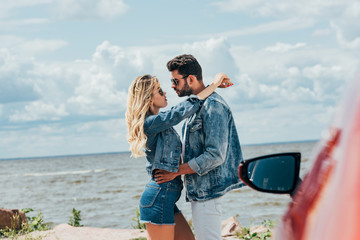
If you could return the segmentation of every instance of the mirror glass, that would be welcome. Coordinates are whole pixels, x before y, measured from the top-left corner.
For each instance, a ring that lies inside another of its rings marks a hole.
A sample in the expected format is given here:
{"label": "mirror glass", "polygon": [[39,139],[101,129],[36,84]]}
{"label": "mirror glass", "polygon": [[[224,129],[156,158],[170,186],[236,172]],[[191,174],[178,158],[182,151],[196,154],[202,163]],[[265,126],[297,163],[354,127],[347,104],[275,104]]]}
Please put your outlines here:
{"label": "mirror glass", "polygon": [[249,163],[248,168],[248,178],[256,187],[264,190],[279,191],[287,191],[291,190],[294,185],[295,177],[296,161],[294,157],[289,155],[282,156],[274,156],[256,160]]}

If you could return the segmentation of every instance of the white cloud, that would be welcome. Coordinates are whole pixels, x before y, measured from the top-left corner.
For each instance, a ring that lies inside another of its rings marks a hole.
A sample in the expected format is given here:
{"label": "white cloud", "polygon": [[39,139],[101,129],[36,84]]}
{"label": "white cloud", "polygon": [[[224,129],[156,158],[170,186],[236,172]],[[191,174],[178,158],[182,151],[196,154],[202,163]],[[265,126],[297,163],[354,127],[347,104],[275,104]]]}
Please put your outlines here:
{"label": "white cloud", "polygon": [[[297,30],[306,29],[314,26],[316,22],[310,18],[305,19],[296,17],[292,17],[285,19],[272,21],[268,21],[265,23],[260,23],[256,25],[252,25],[251,27],[246,27],[239,29],[232,30],[218,33],[206,34],[200,35],[204,38],[211,38],[215,36],[218,38],[225,37],[229,38],[233,37],[244,36],[264,34],[268,33],[281,32],[290,32],[288,31],[294,32]],[[194,36],[189,35],[193,38]]]}
{"label": "white cloud", "polygon": [[[218,6],[220,10],[227,12],[244,12],[249,13],[253,15],[265,17],[287,17],[291,16],[308,17],[322,17],[327,16],[330,14],[338,13],[342,11],[344,6],[344,1],[336,0],[329,1],[315,0],[302,0],[294,2],[290,2],[285,0],[278,0],[269,2],[264,0],[258,0],[254,1],[248,0],[244,1],[228,0],[229,1],[216,2],[212,5]],[[350,2],[355,2],[353,1],[347,1]]]}
{"label": "white cloud", "polygon": [[[137,50],[124,50],[107,42],[99,45],[92,58],[88,60],[77,60],[69,63],[63,62],[48,63],[39,61],[31,57],[26,57],[26,53],[31,55],[31,51],[20,51],[15,46],[21,46],[25,49],[22,39],[10,37],[2,42],[15,40],[16,44],[9,50],[3,49],[0,59],[1,64],[0,69],[0,103],[23,102],[15,109],[6,108],[11,112],[10,121],[31,121],[42,120],[51,121],[58,120],[65,116],[81,115],[90,116],[105,116],[123,114],[125,110],[127,97],[127,90],[132,80],[137,76],[146,72],[154,74],[153,68],[156,58],[151,57],[155,52],[142,53]],[[45,42],[44,48],[52,48],[51,42],[47,47]],[[34,52],[39,53],[39,49],[34,46]],[[30,43],[41,43],[41,39]],[[162,68],[165,70],[165,63]]]}
{"label": "white cloud", "polygon": [[[360,17],[360,2],[358,1],[348,1],[350,0],[346,1],[345,0],[346,6],[344,13],[344,16],[347,16],[351,18],[356,18]],[[355,23],[357,23],[356,21]]]}
{"label": "white cloud", "polygon": [[137,76],[146,73],[153,74],[153,61],[150,57],[153,53],[149,55],[140,51],[134,51],[122,48],[105,41],[97,47],[95,52],[91,60],[87,61],[88,69],[79,70],[79,83],[76,87],[73,96],[68,99],[69,104],[73,107],[78,107],[76,111],[86,115],[106,115],[124,112],[126,107],[127,95],[128,88],[132,80]]}
{"label": "white cloud", "polygon": [[263,2],[262,0],[245,0],[241,1],[233,0],[226,0],[228,1],[215,2],[211,4],[218,7],[221,11],[230,12],[245,11],[249,9],[253,8]]}
{"label": "white cloud", "polygon": [[355,50],[360,50],[360,22],[358,21],[360,16],[360,1],[353,1],[349,0],[345,1],[342,7],[342,12],[338,15],[334,15],[330,20],[330,26],[336,33],[336,37],[338,41],[340,46],[348,49]]}
{"label": "white cloud", "polygon": [[[58,153],[57,146],[61,146],[70,153],[76,153],[76,146],[69,146],[65,139],[74,139],[80,152],[87,153],[93,145],[96,152],[128,150],[126,139],[126,126],[119,122],[124,115],[128,86],[136,76],[146,73],[157,75],[163,87],[168,93],[169,107],[182,100],[171,90],[169,81],[170,75],[166,68],[166,62],[178,54],[189,53],[194,55],[202,65],[205,83],[209,83],[217,72],[226,72],[235,84],[232,88],[217,90],[228,102],[236,118],[242,141],[248,143],[272,141],[308,139],[317,137],[315,130],[321,127],[328,118],[341,92],[345,81],[359,62],[355,53],[340,49],[319,48],[306,43],[279,43],[263,49],[231,45],[226,38],[220,37],[186,44],[124,48],[105,41],[97,47],[91,58],[65,62],[46,62],[14,53],[15,49],[3,50],[0,68],[1,76],[12,76],[20,82],[17,86],[27,86],[29,93],[33,93],[37,97],[25,99],[15,105],[3,104],[1,119],[8,119],[12,122],[4,128],[31,121],[46,122],[47,124],[20,131],[24,138],[23,147],[38,149],[48,145],[48,150],[40,151],[39,155],[52,155]],[[97,139],[108,137],[111,149],[104,146],[96,147]],[[0,41],[9,43],[13,39],[14,45],[21,46],[23,39],[9,37]],[[15,129],[7,138],[11,140],[17,134]],[[296,128],[301,129],[301,133],[297,133]],[[62,122],[63,117],[70,121]],[[100,122],[93,119],[105,119]]]}
{"label": "white cloud", "polygon": [[43,5],[51,3],[54,0],[30,0],[32,1],[24,0],[17,0],[13,1],[1,1],[0,16],[0,29],[7,31],[13,31],[16,29],[23,29],[28,30],[29,27],[37,26],[42,25],[49,23],[49,21],[47,18],[33,17],[30,16],[26,18],[22,17],[18,17],[19,13],[27,9],[35,6],[39,7]]}
{"label": "white cloud", "polygon": [[86,115],[106,115],[118,113],[120,110],[124,110],[126,106],[127,93],[124,91],[118,91],[116,88],[116,82],[113,78],[111,74],[95,67],[93,67],[87,72],[83,72],[80,77],[80,81],[79,86],[76,87],[75,91],[75,95],[68,100],[69,104],[74,104],[78,107],[79,113]]}
{"label": "white cloud", "polygon": [[100,1],[97,6],[98,6],[98,14],[103,18],[105,18],[109,19],[122,15],[128,11],[129,7],[127,4],[126,4],[121,0],[100,0]]}
{"label": "white cloud", "polygon": [[57,40],[33,39],[34,40],[25,41],[19,46],[18,50],[29,55],[34,55],[46,53],[53,52],[68,45],[67,41],[61,40]]}
{"label": "white cloud", "polygon": [[234,75],[234,77],[238,74],[238,70],[232,55],[231,54],[230,44],[227,42],[226,38],[221,37],[219,38],[212,38],[205,41],[195,42],[191,44],[185,44],[182,49],[182,53],[190,53],[196,57],[203,69],[203,75],[205,83],[211,82],[216,73],[222,72],[226,73],[229,77]]}
{"label": "white cloud", "polygon": [[265,47],[265,51],[274,52],[287,52],[296,49],[306,46],[306,43],[298,43],[294,45],[290,44],[283,43],[278,42],[275,46],[270,46],[266,48]]}
{"label": "white cloud", "polygon": [[313,32],[312,36],[316,37],[327,36],[328,36],[332,34],[332,30],[330,28],[327,28],[323,29],[318,29]]}
{"label": "white cloud", "polygon": [[12,16],[13,12],[13,10],[20,8],[23,8],[38,5],[49,3],[50,3],[54,0],[30,0],[32,1],[26,0],[17,0],[13,1],[1,1],[0,15],[0,19],[3,18],[7,17]]}
{"label": "white cloud", "polygon": [[351,31],[346,24],[350,23],[352,21],[332,21],[331,23],[331,27],[335,30],[336,34],[336,37],[338,41],[340,46],[347,49],[356,50],[360,50],[360,24],[357,23],[359,19],[353,19],[358,26],[356,26],[352,25]]}
{"label": "white cloud", "polygon": [[28,18],[30,19],[12,20],[0,20],[0,29],[7,30],[13,30],[14,28],[21,27],[28,27],[33,25],[37,25],[49,23],[49,20],[44,18]]}
{"label": "white cloud", "polygon": [[14,102],[29,101],[38,99],[39,95],[34,86],[34,84],[28,76],[27,72],[34,67],[34,61],[32,58],[15,55],[9,51],[5,49],[0,49],[0,103],[9,103]]}
{"label": "white cloud", "polygon": [[[164,89],[168,92],[169,103],[175,104],[181,100],[173,93],[167,80],[170,75],[166,68],[166,62],[175,56],[174,51],[165,46],[164,48],[121,48],[106,41],[98,46],[91,59],[87,60],[78,60],[68,63],[49,63],[35,62],[30,58],[24,62],[20,56],[8,54],[11,64],[3,64],[2,70],[4,74],[23,72],[22,82],[19,86],[27,87],[25,91],[34,94],[25,101],[41,100],[42,104],[38,113],[34,104],[26,103],[22,110],[18,109],[12,115],[12,121],[45,119],[50,120],[59,119],[65,116],[81,115],[92,116],[107,116],[122,115],[125,111],[128,87],[133,79],[137,76],[146,73],[154,74],[159,77]],[[353,63],[349,64],[349,56],[339,58],[342,52],[336,52],[323,49],[320,54],[310,47],[303,43],[292,44],[280,43],[262,50],[253,50],[249,48],[239,48],[231,46],[225,38],[212,38],[205,41],[173,47],[177,49],[182,49],[180,53],[191,53],[198,59],[203,68],[204,79],[205,83],[209,83],[217,72],[224,72],[228,74],[236,85],[230,89],[225,91],[227,100],[245,102],[249,108],[253,104],[267,108],[286,103],[330,101],[332,105],[342,88],[337,86],[352,73],[357,62],[354,57]],[[23,67],[19,70],[18,65]]]}
{"label": "white cloud", "polygon": [[341,68],[343,67],[337,66],[326,67],[319,64],[316,65],[311,67],[307,67],[303,69],[304,76],[308,78],[314,79],[325,78],[325,79],[328,78],[341,79],[344,69]]}
{"label": "white cloud", "polygon": [[[313,89],[317,96],[319,100],[333,99],[332,93],[338,97],[340,93],[337,88],[343,81],[343,75],[346,70],[341,66],[324,66],[319,64],[311,67],[307,67],[303,69],[303,76],[312,79],[313,83]],[[344,90],[344,87],[340,88]]]}
{"label": "white cloud", "polygon": [[289,51],[268,51],[269,48],[254,50],[250,48],[232,48],[232,55],[240,69],[240,73],[234,86],[227,90],[226,95],[227,101],[232,103],[237,102],[241,104],[234,104],[234,111],[242,111],[245,109],[259,108],[267,111],[277,107],[293,106],[296,113],[296,107],[310,104],[328,106],[333,106],[337,103],[347,81],[352,79],[359,64],[355,53],[350,53],[345,50],[322,47],[314,47],[310,45],[294,45],[285,43],[286,48],[300,47],[295,50]]}
{"label": "white cloud", "polygon": [[23,112],[16,110],[14,114],[9,116],[9,120],[12,122],[25,122],[41,120],[54,121],[61,119],[63,117],[69,115],[66,111],[64,103],[57,106],[53,104],[49,103],[45,103],[40,101],[36,101],[30,103],[25,106],[25,111]]}
{"label": "white cloud", "polygon": [[303,140],[312,140],[319,139],[323,128],[330,123],[334,113],[334,109],[333,107],[320,104],[305,104],[287,105],[282,105],[268,109],[260,108],[255,106],[251,109],[245,109],[235,112],[234,115],[240,140],[243,143],[261,143],[274,142],[274,139],[279,142],[283,142]]}
{"label": "white cloud", "polygon": [[[0,11],[0,29],[4,30],[11,31],[17,28],[33,27],[33,26],[51,23],[50,19],[59,18],[65,20],[94,20],[101,19],[110,20],[125,14],[131,8],[122,0],[34,0],[30,1],[24,0],[18,0],[14,1],[2,1]],[[18,17],[21,13],[26,12],[28,16],[27,9],[29,7],[33,7],[35,6],[42,10],[45,15],[43,18],[29,16],[28,18]]]}
{"label": "white cloud", "polygon": [[56,51],[68,45],[66,41],[59,39],[41,39],[37,38],[33,39],[27,39],[19,37],[12,35],[0,35],[0,44],[2,47],[3,51],[11,52],[11,54],[15,54],[19,56],[24,56],[27,58],[31,58],[28,56],[36,56],[40,54],[48,53]]}
{"label": "white cloud", "polygon": [[[136,76],[146,73],[158,76],[164,90],[168,92],[169,107],[184,99],[177,96],[170,87],[170,74],[166,68],[166,62],[177,55],[185,53],[193,54],[202,65],[205,83],[209,83],[217,72],[226,72],[235,84],[232,88],[216,90],[228,101],[235,116],[242,142],[246,143],[317,138],[317,133],[327,121],[348,80],[352,78],[356,69],[360,66],[358,55],[360,47],[360,3],[356,0],[302,0],[294,2],[283,0],[267,1],[263,0],[217,1],[213,6],[223,12],[200,14],[194,25],[204,24],[203,17],[230,19],[232,23],[219,21],[213,28],[190,29],[166,32],[165,37],[152,29],[141,29],[142,26],[160,26],[152,23],[140,24],[144,19],[138,17],[137,4],[122,0],[18,0],[14,1],[2,1],[0,11],[0,29],[4,32],[0,37],[0,136],[1,154],[46,155],[128,150],[124,117],[128,86]],[[131,34],[135,23],[137,31],[145,33],[143,39]],[[149,9],[159,20],[162,16],[158,9]],[[212,30],[225,23],[222,32],[216,32]],[[72,60],[54,61],[57,52],[61,58]],[[200,12],[200,4],[194,4],[194,11]],[[157,47],[150,44],[157,38],[160,43]],[[129,10],[136,10],[130,19]],[[189,41],[185,44],[181,41],[185,38]],[[169,45],[165,42],[175,38]],[[103,32],[98,27],[107,27]],[[135,15],[140,22],[133,21]],[[128,43],[129,39],[134,39],[134,43]],[[179,5],[178,12],[185,6]]]}
{"label": "white cloud", "polygon": [[[336,58],[334,53],[330,52],[325,55],[318,55],[311,49],[304,49],[301,54],[290,51],[270,52],[266,48],[262,51],[244,50],[237,52],[236,48],[232,48],[225,38],[220,38],[183,45],[181,53],[192,53],[199,61],[203,68],[205,82],[210,82],[215,74],[219,72],[226,72],[236,84],[226,95],[229,101],[241,100],[267,107],[283,103],[330,101],[333,103],[341,90],[338,85],[352,69],[342,59]],[[45,93],[63,89],[64,79],[69,83],[67,93],[60,95],[57,104],[66,99],[67,111],[71,113],[90,115],[97,115],[106,116],[125,111],[127,89],[131,81],[140,74],[148,73],[160,76],[160,80],[169,78],[169,74],[165,68],[166,62],[176,55],[171,55],[166,51],[161,54],[162,64],[158,64],[158,60],[150,57],[155,54],[150,50],[137,52],[133,49],[124,49],[106,42],[98,46],[91,60],[76,61],[72,64],[62,66],[56,71],[51,70],[56,66],[45,65],[41,67],[48,70],[38,70],[37,78],[52,78],[58,81],[55,86],[48,86],[45,81],[37,81],[38,92]],[[298,49],[308,47],[303,44],[292,45],[283,43],[286,49]],[[167,97],[172,103],[181,101],[172,91]],[[164,80],[164,88],[170,92],[170,84]],[[51,94],[45,95],[49,102]],[[313,59],[305,65],[306,59]],[[324,63],[312,65],[313,62]],[[60,74],[60,76],[50,76],[53,74]],[[324,54],[328,51],[324,49]]]}
{"label": "white cloud", "polygon": [[[230,37],[257,34],[278,31],[293,31],[299,29],[315,28],[322,25],[328,25],[328,27],[319,29],[313,29],[313,36],[328,36],[336,32],[336,37],[340,47],[356,50],[360,48],[360,24],[358,20],[360,15],[360,3],[355,0],[332,0],[328,1],[318,0],[302,0],[294,2],[290,2],[285,0],[277,0],[269,2],[264,0],[250,1],[243,1],[229,0],[214,3],[213,5],[217,7],[222,11],[229,12],[239,12],[266,19],[267,23],[238,30],[227,31],[221,34]],[[270,22],[268,19],[281,19]]]}
{"label": "white cloud", "polygon": [[[97,47],[91,59],[77,60],[70,62],[60,62],[46,63],[15,53],[15,47],[10,51],[6,51],[9,64],[4,64],[0,69],[3,73],[4,79],[0,84],[7,94],[3,94],[1,100],[9,102],[23,102],[22,107],[16,109],[8,109],[11,114],[10,121],[31,121],[42,120],[51,121],[58,120],[66,116],[73,118],[81,116],[100,116],[105,117],[123,115],[126,107],[128,86],[136,76],[147,73],[169,77],[164,63],[158,64],[158,58],[170,59],[170,57],[164,57],[159,54],[153,57],[158,50],[144,49],[143,52],[140,48],[123,49],[106,41]],[[10,38],[8,40],[14,39],[18,46],[22,44],[22,39]],[[162,69],[162,73],[155,71],[154,68]],[[6,76],[14,76],[11,82]],[[21,72],[22,78],[15,74]],[[19,96],[14,93],[23,94]],[[24,91],[19,91],[22,87]]]}
{"label": "white cloud", "polygon": [[89,19],[111,19],[115,18],[124,14],[129,10],[129,6],[122,1],[124,0],[56,0],[56,10],[53,11],[58,14],[61,18],[66,19],[86,20]]}
{"label": "white cloud", "polygon": [[0,131],[0,145],[2,149],[0,158],[28,157],[37,156],[49,156],[69,154],[83,154],[105,152],[124,151],[128,149],[128,144],[126,140],[126,130],[124,118],[120,118],[101,121],[76,122],[72,122],[64,124],[60,122],[37,125],[32,125],[24,129],[19,129],[15,128],[4,131]]}

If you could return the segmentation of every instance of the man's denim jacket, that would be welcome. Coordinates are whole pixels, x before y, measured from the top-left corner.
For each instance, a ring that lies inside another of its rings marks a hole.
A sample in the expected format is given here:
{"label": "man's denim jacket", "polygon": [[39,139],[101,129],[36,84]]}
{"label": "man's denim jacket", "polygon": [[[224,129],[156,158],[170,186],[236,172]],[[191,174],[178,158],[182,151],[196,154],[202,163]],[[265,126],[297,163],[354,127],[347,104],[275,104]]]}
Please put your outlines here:
{"label": "man's denim jacket", "polygon": [[179,135],[173,127],[196,112],[200,107],[203,102],[195,95],[191,95],[188,99],[178,104],[167,111],[163,111],[156,115],[149,115],[145,118],[144,127],[144,132],[147,137],[146,147],[147,147],[146,153],[147,163],[146,169],[150,175],[152,174],[154,169],[160,169],[172,172],[177,172],[179,167],[182,146]]}
{"label": "man's denim jacket", "polygon": [[190,117],[186,121],[183,128],[183,135],[186,127],[185,154],[184,161],[197,173],[185,175],[185,182],[187,190],[187,201],[199,201],[213,199],[221,196],[233,189],[238,188],[244,185],[239,178],[238,173],[238,168],[239,164],[242,159],[242,152],[232,113],[228,105],[221,96],[215,92],[207,98],[200,109]]}

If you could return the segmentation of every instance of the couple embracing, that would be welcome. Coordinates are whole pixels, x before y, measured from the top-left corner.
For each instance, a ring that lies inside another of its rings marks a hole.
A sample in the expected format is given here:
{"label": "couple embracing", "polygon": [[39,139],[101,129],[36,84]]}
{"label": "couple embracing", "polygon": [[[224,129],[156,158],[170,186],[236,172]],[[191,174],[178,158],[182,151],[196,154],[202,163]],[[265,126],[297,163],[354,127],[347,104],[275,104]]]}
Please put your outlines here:
{"label": "couple embracing", "polygon": [[[128,140],[132,154],[134,157],[146,155],[147,163],[146,168],[151,178],[147,184],[140,200],[140,221],[145,223],[149,240],[177,240],[181,239],[190,240],[195,238],[188,224],[183,215],[176,205],[184,185],[186,190],[186,200],[191,202],[193,226],[197,240],[221,239],[221,197],[230,190],[241,187],[242,184],[238,177],[238,166],[243,157],[237,132],[231,110],[222,97],[214,91],[218,87],[225,88],[232,85],[229,78],[224,74],[217,74],[211,84],[206,87],[203,81],[201,66],[193,56],[185,54],[176,57],[167,63],[167,67],[171,74],[172,87],[179,97],[187,96],[186,100],[166,111],[159,110],[167,105],[166,93],[161,88],[158,79],[150,75],[139,76],[134,80],[129,89],[126,117],[128,128]],[[185,119],[181,139],[173,127],[182,121]],[[184,175],[184,183],[180,175]]]}

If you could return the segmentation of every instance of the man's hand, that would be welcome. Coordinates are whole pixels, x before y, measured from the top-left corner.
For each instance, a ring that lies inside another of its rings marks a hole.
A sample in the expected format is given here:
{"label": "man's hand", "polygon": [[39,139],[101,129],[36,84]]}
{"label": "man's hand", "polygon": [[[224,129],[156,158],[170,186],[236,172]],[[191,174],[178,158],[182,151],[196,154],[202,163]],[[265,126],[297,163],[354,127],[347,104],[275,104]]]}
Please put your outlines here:
{"label": "man's hand", "polygon": [[179,174],[174,172],[170,172],[163,170],[156,170],[155,175],[155,181],[159,184],[167,182],[172,180],[178,176]]}

